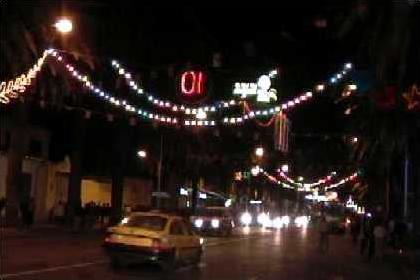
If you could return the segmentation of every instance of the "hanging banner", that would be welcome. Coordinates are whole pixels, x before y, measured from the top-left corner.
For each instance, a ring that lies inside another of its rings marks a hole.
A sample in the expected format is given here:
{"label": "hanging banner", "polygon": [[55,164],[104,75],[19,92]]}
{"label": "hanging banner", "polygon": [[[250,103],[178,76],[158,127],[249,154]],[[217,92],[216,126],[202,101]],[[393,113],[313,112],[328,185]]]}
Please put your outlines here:
{"label": "hanging banner", "polygon": [[289,138],[291,123],[290,121],[284,113],[280,112],[276,117],[274,128],[274,144],[275,150],[287,153],[289,149]]}

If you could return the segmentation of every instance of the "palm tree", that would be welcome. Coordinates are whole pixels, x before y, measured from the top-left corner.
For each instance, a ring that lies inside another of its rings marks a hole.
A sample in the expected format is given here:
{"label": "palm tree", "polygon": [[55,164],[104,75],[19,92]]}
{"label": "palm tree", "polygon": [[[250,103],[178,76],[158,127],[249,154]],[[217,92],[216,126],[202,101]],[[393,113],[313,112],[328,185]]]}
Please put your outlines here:
{"label": "palm tree", "polygon": [[[415,149],[410,144],[419,146],[419,143],[409,142],[412,132],[416,131],[415,119],[419,115],[407,113],[402,97],[402,92],[418,80],[418,66],[420,61],[419,44],[420,30],[417,19],[419,15],[418,7],[410,1],[389,1],[389,3],[373,4],[369,6],[363,1],[359,1],[354,13],[347,22],[342,31],[343,36],[347,32],[364,29],[363,37],[359,49],[359,59],[367,61],[375,74],[375,80],[376,88],[368,93],[372,96],[376,90],[383,91],[386,86],[393,85],[396,90],[394,107],[383,110],[372,104],[363,103],[354,114],[357,130],[363,135],[357,156],[365,167],[370,189],[370,196],[374,203],[383,205],[387,216],[389,216],[390,207],[391,179],[394,175],[393,167],[402,161],[395,162],[395,158],[404,158],[404,150],[410,151]],[[415,220],[417,233],[420,234],[420,221],[419,208]],[[420,190],[416,185],[416,205],[420,204]],[[387,97],[392,101],[392,96],[388,93]],[[419,176],[417,171],[412,176]],[[368,98],[360,98],[365,102]]]}

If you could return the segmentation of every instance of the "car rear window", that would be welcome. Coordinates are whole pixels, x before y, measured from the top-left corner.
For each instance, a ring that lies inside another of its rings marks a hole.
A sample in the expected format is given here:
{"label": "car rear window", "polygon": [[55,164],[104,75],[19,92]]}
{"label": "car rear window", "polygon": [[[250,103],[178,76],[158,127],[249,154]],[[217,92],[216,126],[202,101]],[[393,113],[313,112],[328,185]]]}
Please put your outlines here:
{"label": "car rear window", "polygon": [[148,230],[156,231],[160,231],[164,230],[165,227],[167,222],[167,218],[165,218],[158,216],[148,216],[134,215],[136,216],[131,216],[128,220],[126,226],[131,227],[137,227],[142,228]]}

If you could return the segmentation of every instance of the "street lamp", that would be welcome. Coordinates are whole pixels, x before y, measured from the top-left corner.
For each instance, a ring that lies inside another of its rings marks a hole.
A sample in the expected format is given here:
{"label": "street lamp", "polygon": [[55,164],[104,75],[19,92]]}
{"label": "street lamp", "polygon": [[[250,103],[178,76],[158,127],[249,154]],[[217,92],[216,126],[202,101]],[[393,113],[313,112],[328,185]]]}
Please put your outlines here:
{"label": "street lamp", "polygon": [[146,158],[147,156],[147,152],[144,150],[139,150],[137,153],[137,155],[141,158]]}
{"label": "street lamp", "polygon": [[262,157],[264,154],[264,149],[261,147],[257,147],[255,150],[255,155],[258,157]]}
{"label": "street lamp", "polygon": [[300,176],[296,179],[300,182],[301,182],[305,179],[301,176]]}
{"label": "street lamp", "polygon": [[352,140],[353,143],[357,143],[358,141],[358,137],[353,137]]}
{"label": "street lamp", "polygon": [[70,33],[73,29],[73,24],[71,20],[67,18],[63,17],[63,18],[58,19],[54,25],[54,26],[57,30],[59,32],[63,34],[65,34]]}
{"label": "street lamp", "polygon": [[289,167],[288,164],[283,164],[281,167],[281,171],[285,173],[287,173],[289,171]]}

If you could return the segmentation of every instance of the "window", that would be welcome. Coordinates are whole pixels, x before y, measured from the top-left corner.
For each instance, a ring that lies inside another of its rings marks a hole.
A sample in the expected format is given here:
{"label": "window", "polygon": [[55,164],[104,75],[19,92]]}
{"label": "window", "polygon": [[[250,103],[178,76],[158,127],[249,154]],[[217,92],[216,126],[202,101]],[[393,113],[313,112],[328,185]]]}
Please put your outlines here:
{"label": "window", "polygon": [[193,235],[193,227],[192,227],[190,222],[188,221],[184,221],[186,220],[182,221],[182,223],[184,227],[185,231],[187,234],[188,235]]}
{"label": "window", "polygon": [[134,215],[129,218],[127,222],[126,226],[131,227],[137,227],[142,228],[148,230],[157,231],[161,231],[165,228],[167,221],[167,219],[159,216],[150,216]]}
{"label": "window", "polygon": [[180,221],[176,220],[172,222],[170,229],[170,234],[173,235],[186,235],[185,227],[183,225]]}

